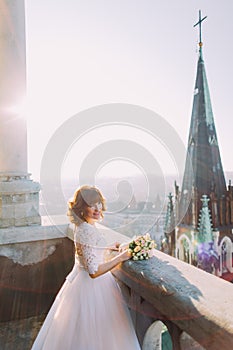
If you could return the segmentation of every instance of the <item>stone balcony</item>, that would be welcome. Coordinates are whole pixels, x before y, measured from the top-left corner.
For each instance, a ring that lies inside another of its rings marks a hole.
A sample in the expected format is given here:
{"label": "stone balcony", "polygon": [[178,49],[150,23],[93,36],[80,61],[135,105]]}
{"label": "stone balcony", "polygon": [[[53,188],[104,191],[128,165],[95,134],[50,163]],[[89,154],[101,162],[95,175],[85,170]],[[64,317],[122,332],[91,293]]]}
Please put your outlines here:
{"label": "stone balcony", "polygon": [[156,251],[155,256],[146,262],[127,262],[122,265],[120,269],[115,270],[114,274],[122,284],[125,297],[132,310],[132,315],[139,339],[144,345],[143,349],[154,349],[145,346],[150,341],[147,337],[148,329],[155,320],[161,320],[167,327],[171,336],[173,345],[173,349],[189,349],[185,346],[187,335],[193,338],[205,349],[229,349],[233,348],[233,325],[232,316],[233,304],[231,296],[233,292],[233,284],[200,270],[195,267],[180,261],[161,252]]}
{"label": "stone balcony", "polygon": [[[134,324],[143,350],[161,349],[161,323],[165,324],[170,334],[174,350],[202,349],[212,350],[233,348],[233,322],[232,317],[233,303],[232,299],[233,289],[232,284],[167,255],[159,251],[155,251],[155,255],[148,261],[138,262],[128,261],[112,271],[118,280],[126,300],[130,308]],[[10,329],[10,339],[9,332],[0,334],[0,345],[7,350],[19,349],[29,350],[43,318],[51,304],[53,298],[63,282],[65,277],[73,262],[72,249],[72,230],[66,221],[55,227],[48,223],[44,226],[28,229],[28,236],[19,242],[15,229],[11,240],[1,240],[1,256],[6,266],[10,266],[10,272],[4,275],[4,287],[12,288],[18,292],[18,297],[13,292],[3,304],[7,304],[7,308],[1,307],[1,320],[3,315],[2,310],[8,310],[9,317],[2,325]],[[109,243],[116,241],[125,242],[128,238],[99,224],[99,229],[103,231]],[[22,253],[24,247],[26,247],[28,264],[15,260],[17,250]],[[19,282],[28,293],[25,299],[20,291]],[[38,253],[43,246],[43,252],[49,252],[42,258],[38,260]],[[59,270],[62,266],[61,275],[57,276],[56,266],[59,259]],[[20,305],[15,305],[15,301],[24,305],[23,312],[20,312]],[[22,278],[24,273],[35,277],[30,279],[25,275],[25,282]],[[36,318],[40,323],[31,322],[31,317]],[[20,272],[21,280],[16,277]],[[18,345],[21,338],[23,345]],[[37,289],[38,280],[40,288]],[[53,282],[51,285],[51,273]],[[5,295],[3,291],[1,299]]]}

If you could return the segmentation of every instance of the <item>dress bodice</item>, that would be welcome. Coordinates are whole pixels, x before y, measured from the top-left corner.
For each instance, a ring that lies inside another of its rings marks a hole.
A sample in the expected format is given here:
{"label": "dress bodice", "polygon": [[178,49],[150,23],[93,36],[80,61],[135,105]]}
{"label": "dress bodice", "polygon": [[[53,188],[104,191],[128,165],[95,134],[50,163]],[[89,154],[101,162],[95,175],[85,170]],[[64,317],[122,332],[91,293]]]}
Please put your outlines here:
{"label": "dress bodice", "polygon": [[106,242],[104,237],[95,226],[96,225],[91,225],[83,221],[79,226],[76,226],[74,234],[74,240],[76,249],[75,260],[79,266],[87,271],[91,274],[95,273],[98,269],[98,265],[104,261],[104,255],[106,251]]}

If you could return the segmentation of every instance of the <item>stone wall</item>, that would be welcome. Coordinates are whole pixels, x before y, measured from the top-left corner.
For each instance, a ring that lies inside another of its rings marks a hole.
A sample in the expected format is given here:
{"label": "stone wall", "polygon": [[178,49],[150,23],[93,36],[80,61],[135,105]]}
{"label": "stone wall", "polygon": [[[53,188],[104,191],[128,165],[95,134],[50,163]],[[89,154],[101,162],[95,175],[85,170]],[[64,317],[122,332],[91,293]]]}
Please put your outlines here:
{"label": "stone wall", "polygon": [[41,218],[39,212],[39,195],[40,187],[39,183],[32,181],[29,174],[15,174],[17,173],[1,174],[0,172],[0,228],[3,228],[15,226],[24,226],[37,224],[41,224]]}
{"label": "stone wall", "polygon": [[13,228],[6,230],[0,229],[1,240],[0,249],[0,279],[1,283],[0,294],[0,322],[19,319],[47,312],[53,301],[55,296],[63,283],[66,276],[72,268],[74,260],[74,250],[73,241],[67,237],[66,233],[67,229],[67,225],[59,226],[47,226],[24,228]]}

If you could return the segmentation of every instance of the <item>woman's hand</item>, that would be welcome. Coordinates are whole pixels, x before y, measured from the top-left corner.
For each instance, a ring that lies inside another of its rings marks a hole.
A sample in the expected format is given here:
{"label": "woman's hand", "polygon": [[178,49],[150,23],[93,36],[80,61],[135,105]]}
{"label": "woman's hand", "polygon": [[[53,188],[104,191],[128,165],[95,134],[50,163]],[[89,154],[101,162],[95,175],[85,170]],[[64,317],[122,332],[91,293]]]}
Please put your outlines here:
{"label": "woman's hand", "polygon": [[98,266],[98,270],[97,272],[93,274],[89,274],[91,278],[95,278],[111,270],[117,266],[119,264],[130,259],[131,258],[131,254],[130,251],[126,250],[122,251],[124,252],[119,253],[114,257],[106,262],[101,264]]}
{"label": "woman's hand", "polygon": [[118,242],[116,242],[107,248],[110,250],[115,251],[119,251],[119,249],[120,243]]}

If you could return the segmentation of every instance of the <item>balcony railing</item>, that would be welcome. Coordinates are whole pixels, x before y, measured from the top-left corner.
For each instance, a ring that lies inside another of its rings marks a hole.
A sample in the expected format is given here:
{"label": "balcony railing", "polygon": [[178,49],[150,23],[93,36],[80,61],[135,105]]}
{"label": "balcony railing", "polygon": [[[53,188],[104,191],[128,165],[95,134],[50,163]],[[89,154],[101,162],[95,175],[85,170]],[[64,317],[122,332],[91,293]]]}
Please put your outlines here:
{"label": "balcony railing", "polygon": [[230,283],[156,250],[155,256],[148,261],[138,262],[134,262],[130,261],[125,263],[119,268],[114,270],[114,274],[120,282],[125,297],[131,309],[136,330],[141,344],[148,328],[155,320],[161,320],[168,328],[173,344],[173,349],[181,349],[181,336],[183,331],[188,334],[206,349],[228,349],[233,348],[233,321],[232,317],[233,303],[232,297],[233,291],[233,285]]}
{"label": "balcony railing", "polygon": [[[184,335],[188,335],[197,342],[200,346],[194,349],[203,348],[209,350],[229,349],[233,348],[233,319],[232,315],[233,307],[233,285],[229,282],[165,254],[159,251],[155,251],[155,255],[149,260],[145,261],[127,261],[112,272],[118,280],[126,300],[130,308],[135,327],[141,344],[144,344],[143,349],[150,349],[145,344],[145,336],[149,327],[156,321],[161,321],[167,326],[172,342],[173,350],[187,349],[184,344]],[[113,231],[109,230],[108,235],[114,235]],[[159,344],[156,349],[160,349]],[[155,334],[151,336],[160,336]],[[115,237],[119,240],[119,236]]]}

